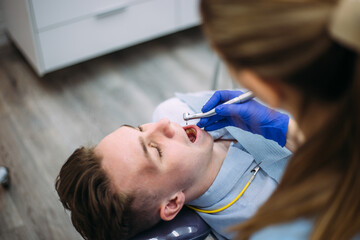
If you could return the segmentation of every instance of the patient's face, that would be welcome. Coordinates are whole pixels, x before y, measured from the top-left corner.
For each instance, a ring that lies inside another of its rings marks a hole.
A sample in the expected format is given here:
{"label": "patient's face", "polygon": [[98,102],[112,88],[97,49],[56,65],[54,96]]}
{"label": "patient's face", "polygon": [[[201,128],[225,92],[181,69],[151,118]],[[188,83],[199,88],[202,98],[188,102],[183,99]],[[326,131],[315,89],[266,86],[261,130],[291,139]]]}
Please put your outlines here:
{"label": "patient's face", "polygon": [[166,119],[163,119],[156,123],[145,124],[135,128],[127,126],[123,126],[107,136],[98,144],[95,150],[103,157],[102,165],[113,181],[116,187],[122,191],[129,192],[135,189],[143,189],[152,190],[165,195],[188,187],[204,174],[210,162],[213,155],[213,141],[211,135],[195,126],[189,126],[183,127]]}

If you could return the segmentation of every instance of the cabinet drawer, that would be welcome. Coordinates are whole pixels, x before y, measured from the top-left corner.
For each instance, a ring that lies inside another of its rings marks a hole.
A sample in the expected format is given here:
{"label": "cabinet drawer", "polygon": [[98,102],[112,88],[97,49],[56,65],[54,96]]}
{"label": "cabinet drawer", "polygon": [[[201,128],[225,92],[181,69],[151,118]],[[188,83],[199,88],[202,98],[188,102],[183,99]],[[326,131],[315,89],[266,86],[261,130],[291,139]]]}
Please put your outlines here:
{"label": "cabinet drawer", "polygon": [[96,0],[59,0],[61,1],[53,0],[31,0],[32,6],[37,29],[40,30],[47,27],[64,22],[65,21],[69,21],[82,16],[92,13],[96,10]]}
{"label": "cabinet drawer", "polygon": [[90,17],[67,25],[62,26],[39,33],[39,38],[44,62],[46,70],[52,70],[119,49],[174,31],[175,27],[175,0],[149,0],[139,2],[124,9],[99,16]]}
{"label": "cabinet drawer", "polygon": [[41,31],[58,26],[59,25],[71,22],[77,21],[90,16],[95,15],[101,12],[109,10],[118,8],[122,6],[128,6],[139,1],[140,0],[31,0],[32,6],[37,29]]}

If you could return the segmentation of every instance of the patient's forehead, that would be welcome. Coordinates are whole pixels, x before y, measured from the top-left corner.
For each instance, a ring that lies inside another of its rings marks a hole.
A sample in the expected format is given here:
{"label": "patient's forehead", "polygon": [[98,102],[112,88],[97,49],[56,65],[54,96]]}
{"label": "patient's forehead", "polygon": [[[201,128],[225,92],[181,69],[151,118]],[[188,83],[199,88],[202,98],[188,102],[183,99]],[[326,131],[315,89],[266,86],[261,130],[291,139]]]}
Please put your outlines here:
{"label": "patient's forehead", "polygon": [[102,158],[102,162],[101,164],[103,168],[116,188],[122,191],[126,190],[128,192],[132,191],[136,188],[148,187],[153,188],[152,182],[158,170],[156,165],[145,157],[144,153],[139,141],[139,130],[130,126],[123,126],[108,135],[96,146],[95,150]]}
{"label": "patient's forehead", "polygon": [[135,175],[139,168],[138,163],[139,154],[135,154],[140,151],[139,146],[135,145],[137,136],[134,133],[135,129],[133,129],[126,127],[120,127],[120,128],[111,133],[101,140],[99,144],[95,147],[95,151],[102,159],[101,165],[102,167],[108,175],[110,179],[116,187],[120,187],[122,190],[131,188],[134,184],[133,182],[131,185],[132,177]]}

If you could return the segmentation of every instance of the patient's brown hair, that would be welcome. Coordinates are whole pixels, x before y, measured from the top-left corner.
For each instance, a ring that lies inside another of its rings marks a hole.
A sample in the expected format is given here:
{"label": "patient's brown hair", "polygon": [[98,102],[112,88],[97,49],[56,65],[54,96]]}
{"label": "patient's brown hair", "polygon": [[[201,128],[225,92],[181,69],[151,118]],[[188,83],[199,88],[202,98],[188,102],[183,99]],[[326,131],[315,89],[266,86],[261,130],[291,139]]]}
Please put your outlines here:
{"label": "patient's brown hair", "polygon": [[[155,224],[159,219],[154,211],[154,206],[145,200],[149,195],[135,189],[133,193],[126,193],[115,191],[115,187],[112,185],[111,180],[101,166],[102,157],[96,154],[93,147],[91,148],[80,147],[74,151],[62,167],[56,180],[55,187],[57,191],[64,208],[71,211],[71,219],[74,226],[84,239],[92,240],[107,239],[127,239],[139,232]],[[136,201],[137,208],[133,207],[135,200],[135,195],[139,196]]]}

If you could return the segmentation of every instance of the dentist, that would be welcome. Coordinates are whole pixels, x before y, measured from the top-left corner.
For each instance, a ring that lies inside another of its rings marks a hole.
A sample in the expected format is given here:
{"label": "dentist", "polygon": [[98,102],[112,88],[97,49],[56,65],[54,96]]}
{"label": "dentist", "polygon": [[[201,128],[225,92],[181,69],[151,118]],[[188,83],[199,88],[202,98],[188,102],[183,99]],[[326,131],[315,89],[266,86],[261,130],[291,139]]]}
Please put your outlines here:
{"label": "dentist", "polygon": [[278,187],[268,200],[251,219],[233,229],[238,231],[238,239],[250,239],[254,240],[267,239],[316,239],[331,240],[360,238],[360,90],[360,68],[359,64],[360,42],[360,0],[221,0],[201,0],[201,10],[204,31],[214,49],[225,62],[233,78],[272,108],[280,108],[287,111],[293,116],[294,120],[253,100],[242,104],[218,105],[240,94],[236,91],[217,91],[201,109],[205,112],[215,107],[217,115],[201,119],[198,125],[209,131],[226,126],[235,126],[271,139],[293,151],[294,155],[289,163]]}

